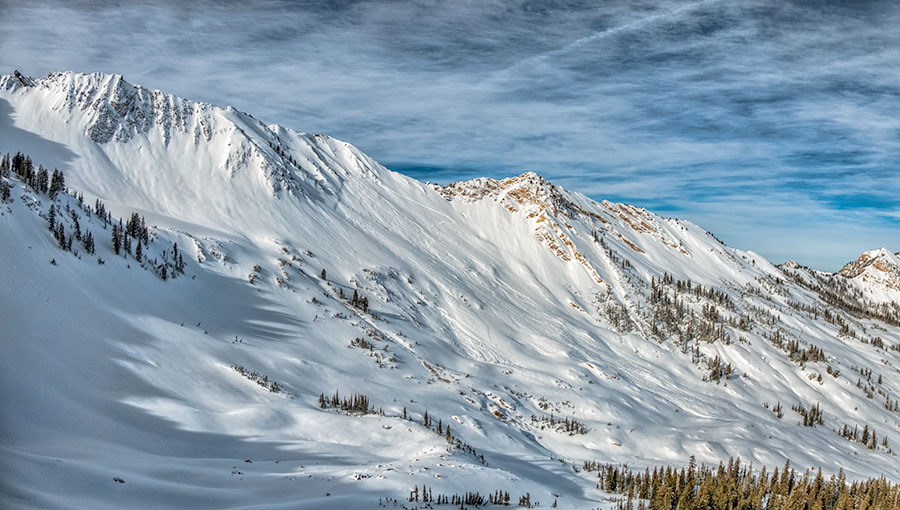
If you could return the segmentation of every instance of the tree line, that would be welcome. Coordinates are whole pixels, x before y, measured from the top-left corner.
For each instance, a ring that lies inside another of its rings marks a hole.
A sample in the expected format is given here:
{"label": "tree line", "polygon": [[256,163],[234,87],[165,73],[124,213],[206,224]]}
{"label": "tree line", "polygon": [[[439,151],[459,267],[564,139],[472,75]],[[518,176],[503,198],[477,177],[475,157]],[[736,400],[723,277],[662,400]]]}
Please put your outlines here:
{"label": "tree line", "polygon": [[[11,196],[11,185],[9,181],[13,176],[37,195],[45,195],[50,201],[50,207],[46,214],[48,229],[60,248],[79,256],[76,244],[80,244],[88,255],[96,255],[97,244],[94,235],[86,226],[94,223],[90,218],[95,217],[105,231],[112,224],[110,241],[112,250],[116,255],[132,255],[143,268],[147,264],[163,281],[184,273],[186,265],[176,242],[170,250],[162,250],[158,257],[148,258],[146,252],[152,239],[144,217],[134,212],[124,221],[120,217],[117,224],[103,202],[97,199],[92,208],[85,203],[83,194],[72,192],[67,188],[65,174],[56,168],[51,173],[40,164],[36,169],[30,156],[17,151],[15,155],[5,154],[0,160],[0,201],[9,201]],[[71,195],[72,199],[60,200],[60,194]],[[99,265],[105,262],[102,257],[98,257]]]}
{"label": "tree line", "polygon": [[781,471],[777,468],[770,474],[764,466],[757,474],[737,458],[715,467],[698,466],[692,456],[689,465],[679,470],[670,466],[635,472],[626,466],[585,463],[585,470],[598,472],[598,488],[626,496],[617,506],[621,509],[633,509],[636,505],[639,510],[715,510],[730,509],[753,510],[883,510],[900,508],[900,485],[892,483],[882,477],[859,481],[848,482],[842,469],[837,475],[826,477],[820,468],[816,473],[808,470],[801,474],[794,470],[788,460]]}

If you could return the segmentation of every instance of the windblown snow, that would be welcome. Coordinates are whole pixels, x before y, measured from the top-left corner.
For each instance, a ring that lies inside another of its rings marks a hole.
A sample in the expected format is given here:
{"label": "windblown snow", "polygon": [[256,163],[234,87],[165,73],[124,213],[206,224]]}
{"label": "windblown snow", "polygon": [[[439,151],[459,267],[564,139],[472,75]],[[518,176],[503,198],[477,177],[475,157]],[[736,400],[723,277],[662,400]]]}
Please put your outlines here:
{"label": "windblown snow", "polygon": [[[883,476],[900,482],[900,464],[894,450],[900,442],[900,257],[885,248],[867,252],[835,275],[789,263],[777,267],[756,254],[727,247],[697,225],[561,189],[532,172],[502,180],[478,179],[437,187],[390,171],[346,142],[264,123],[243,112],[188,100],[129,84],[120,75],[56,73],[37,80],[16,73],[0,77],[0,152],[28,154],[35,165],[63,171],[69,192],[52,200],[12,175],[10,200],[0,205],[0,403],[1,495],[5,508],[373,508],[393,497],[404,503],[413,487],[426,485],[436,493],[503,490],[564,508],[609,507],[613,497],[596,488],[596,474],[580,469],[585,460],[642,467],[719,462],[735,456],[755,466],[842,469],[852,478]],[[144,217],[150,234],[141,262],[124,249],[116,256],[111,240],[113,225],[135,212]],[[97,250],[63,249],[48,227],[50,205],[67,233],[91,231]],[[330,398],[364,394],[377,412],[360,415],[332,408]],[[840,436],[842,426],[868,426],[879,433],[875,449]],[[820,404],[825,422],[810,428],[793,406]],[[185,263],[183,274],[158,275],[176,245]],[[425,412],[452,432],[453,442],[421,425]],[[584,425],[573,433],[549,422],[551,417]],[[98,200],[113,216],[109,226],[94,210]]]}

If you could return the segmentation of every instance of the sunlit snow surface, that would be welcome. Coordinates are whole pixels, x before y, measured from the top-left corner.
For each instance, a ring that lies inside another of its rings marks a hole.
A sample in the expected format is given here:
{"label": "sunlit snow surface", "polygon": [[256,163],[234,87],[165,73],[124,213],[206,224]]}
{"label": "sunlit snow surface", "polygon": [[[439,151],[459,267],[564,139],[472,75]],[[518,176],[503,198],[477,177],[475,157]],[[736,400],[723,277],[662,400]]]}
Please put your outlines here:
{"label": "sunlit snow surface", "polygon": [[[7,74],[0,79],[0,152],[28,152],[37,164],[64,170],[70,189],[83,192],[86,204],[100,198],[118,219],[137,211],[153,226],[157,250],[177,242],[188,263],[184,276],[164,282],[132,260],[112,254],[108,229],[89,221],[105,264],[83,253],[80,258],[59,249],[41,217],[50,203],[17,185],[12,202],[0,205],[0,397],[2,401],[2,500],[11,508],[375,508],[382,497],[405,501],[413,486],[425,484],[438,494],[508,490],[514,500],[526,492],[547,507],[557,493],[560,508],[610,507],[609,496],[595,489],[596,476],[579,469],[584,460],[644,466],[685,465],[691,455],[706,464],[738,456],[754,465],[841,468],[853,478],[884,475],[900,481],[899,457],[848,441],[833,431],[845,424],[868,424],[900,446],[900,417],[855,386],[862,367],[884,376],[880,388],[893,399],[900,393],[899,354],[859,341],[879,335],[886,346],[900,343],[898,327],[851,319],[861,338],[838,337],[839,327],[786,306],[788,301],[823,306],[817,295],[791,281],[813,271],[789,265],[780,270],[756,254],[727,248],[696,225],[563,190],[530,173],[502,181],[483,179],[438,188],[389,171],[345,142],[264,124],[246,114],[134,87],[119,76],[64,74],[29,82]],[[778,317],[787,333],[822,348],[840,377],[827,376],[825,361],[798,366],[755,331],[731,333],[750,342],[699,344],[704,357],[720,356],[736,368],[726,385],[702,381],[705,372],[674,341],[649,339],[649,281],[666,273],[726,292],[742,312],[763,308]],[[900,300],[891,271],[896,254],[876,252],[887,272],[865,265],[853,284],[880,303]],[[358,417],[318,408],[317,396],[364,392],[386,415]],[[446,440],[419,425],[425,411],[484,456],[487,465],[448,447]],[[584,422],[584,436],[541,429],[530,418],[552,413]],[[802,427],[790,406],[820,402],[826,422],[817,428]],[[271,394],[230,368],[234,363],[265,374],[286,390]],[[612,326],[607,306],[624,306],[634,322],[629,332]],[[369,314],[348,306],[339,291],[369,297]],[[786,409],[782,420],[762,405],[778,402]],[[374,345],[374,351],[349,346],[359,336]],[[404,407],[415,422],[398,419]]]}

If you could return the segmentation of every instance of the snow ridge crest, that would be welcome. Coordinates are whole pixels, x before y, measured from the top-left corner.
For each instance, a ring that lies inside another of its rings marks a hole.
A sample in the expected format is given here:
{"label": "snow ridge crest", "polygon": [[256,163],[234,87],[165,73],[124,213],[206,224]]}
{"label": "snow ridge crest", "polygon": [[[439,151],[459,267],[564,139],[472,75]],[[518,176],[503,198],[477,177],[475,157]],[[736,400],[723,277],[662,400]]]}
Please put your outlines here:
{"label": "snow ridge crest", "polygon": [[121,74],[53,72],[40,79],[26,77],[16,71],[0,77],[0,90],[17,95],[33,97],[42,108],[58,113],[63,121],[81,127],[89,138],[105,149],[108,144],[126,144],[139,135],[159,137],[166,148],[175,143],[184,150],[208,155],[217,161],[223,175],[234,176],[251,168],[261,173],[272,194],[278,196],[283,190],[306,198],[334,194],[348,174],[355,172],[376,180],[382,167],[350,145],[324,135],[310,135],[274,125],[266,125],[250,115],[232,108],[194,101],[129,83]]}
{"label": "snow ridge crest", "polygon": [[213,116],[207,114],[215,107],[131,84],[118,74],[60,72],[49,74],[36,82],[36,86],[46,88],[55,95],[54,107],[61,111],[71,113],[79,111],[87,115],[86,130],[89,137],[97,143],[118,142],[127,142],[139,133],[146,133],[155,126],[159,128],[167,144],[175,131],[188,134],[193,130],[195,135],[209,141],[212,135],[210,124]]}

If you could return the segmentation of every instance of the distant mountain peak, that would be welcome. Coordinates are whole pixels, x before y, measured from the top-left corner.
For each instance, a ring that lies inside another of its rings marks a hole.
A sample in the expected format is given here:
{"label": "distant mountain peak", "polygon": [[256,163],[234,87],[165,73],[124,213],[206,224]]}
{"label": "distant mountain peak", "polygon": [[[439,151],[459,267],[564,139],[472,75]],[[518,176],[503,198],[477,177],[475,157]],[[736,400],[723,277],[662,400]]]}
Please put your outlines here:
{"label": "distant mountain peak", "polygon": [[465,181],[459,181],[447,185],[434,187],[448,200],[461,199],[471,201],[476,201],[486,198],[501,200],[509,195],[520,203],[527,197],[533,203],[545,202],[554,198],[559,198],[559,193],[553,184],[533,171],[528,171],[516,176],[505,178],[501,180],[483,177]]}
{"label": "distant mountain peak", "polygon": [[799,264],[795,260],[791,259],[782,264],[781,267],[789,269],[799,269],[797,268],[803,267]]}
{"label": "distant mountain peak", "polygon": [[18,70],[14,70],[12,76],[21,86],[28,87],[35,85],[35,81],[33,78],[22,75]]}
{"label": "distant mountain peak", "polygon": [[867,251],[861,254],[858,259],[845,265],[838,273],[851,278],[858,276],[864,272],[870,267],[875,270],[886,273],[900,273],[900,257],[896,254],[882,247],[882,248]]}
{"label": "distant mountain peak", "polygon": [[837,274],[857,281],[873,290],[886,292],[896,298],[900,293],[900,256],[884,248],[864,252],[857,260],[845,265]]}

